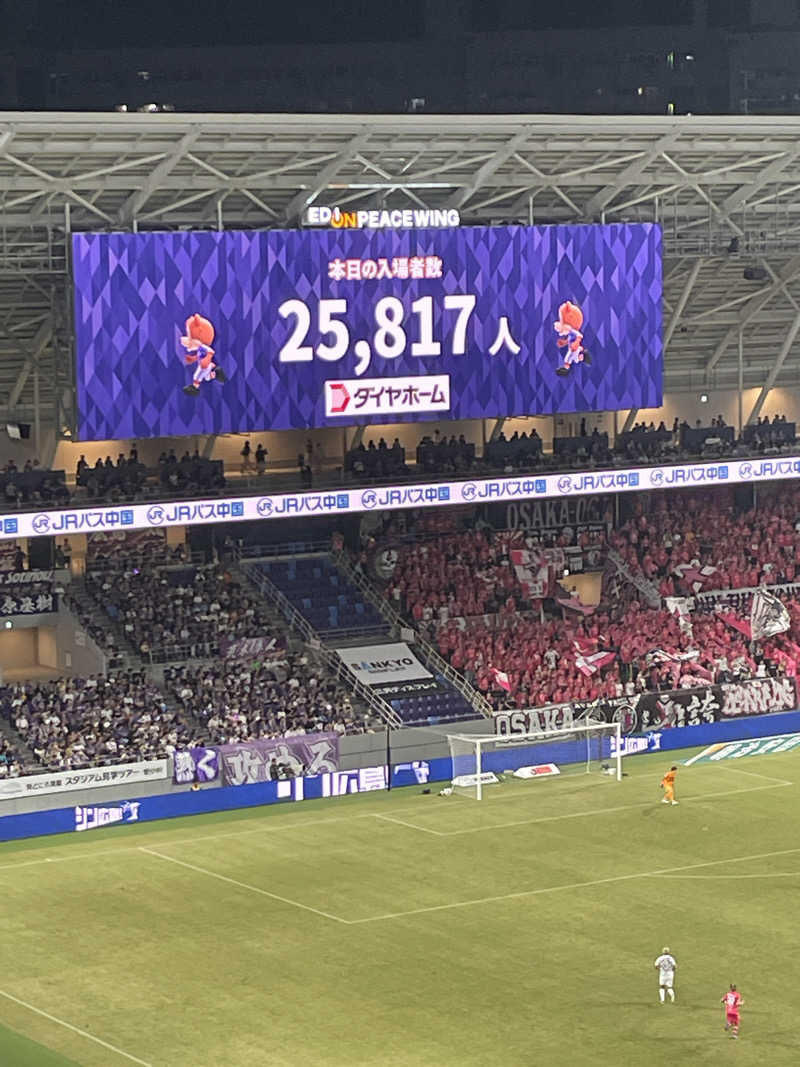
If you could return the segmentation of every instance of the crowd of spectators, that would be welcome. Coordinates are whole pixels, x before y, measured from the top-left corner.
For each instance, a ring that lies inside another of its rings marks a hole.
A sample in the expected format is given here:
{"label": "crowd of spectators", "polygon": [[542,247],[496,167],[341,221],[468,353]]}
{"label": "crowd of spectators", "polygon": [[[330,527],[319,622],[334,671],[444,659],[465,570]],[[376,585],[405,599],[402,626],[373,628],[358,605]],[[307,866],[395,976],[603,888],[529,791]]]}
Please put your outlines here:
{"label": "crowd of spectators", "polygon": [[258,664],[220,662],[200,668],[184,666],[165,669],[165,684],[186,714],[199,721],[204,727],[203,744],[219,744],[326,731],[355,733],[369,731],[372,719],[354,708],[348,691],[306,653],[288,653],[277,660]]}
{"label": "crowd of spectators", "polygon": [[751,588],[763,584],[789,584],[795,582],[800,570],[800,488],[761,489],[761,506],[743,511],[735,509],[732,490],[722,489],[698,495],[667,493],[654,497],[649,510],[626,523],[610,537],[610,543],[621,555],[630,569],[657,583],[661,596],[691,595],[711,589],[732,589]]}
{"label": "crowd of spectators", "polygon": [[[764,654],[751,655],[746,638],[713,614],[692,616],[691,629],[681,627],[680,617],[665,610],[646,609],[635,600],[621,609],[601,609],[591,616],[550,616],[543,621],[538,613],[501,617],[488,623],[479,618],[465,624],[453,620],[439,627],[436,638],[440,653],[494,702],[525,707],[573,701],[586,701],[701,684],[735,680],[760,674],[774,668]],[[614,661],[590,674],[578,668],[581,647],[590,656],[593,649],[616,653]],[[491,667],[507,672],[512,687],[507,697],[498,687]],[[676,658],[696,650],[693,658],[666,660],[651,654],[657,651]]]}
{"label": "crowd of spectators", "polygon": [[158,476],[161,487],[169,493],[179,495],[212,494],[226,486],[223,462],[202,457],[197,449],[191,455],[187,449],[179,460],[174,450],[170,449],[159,457],[158,466]]}
{"label": "crowd of spectators", "polygon": [[457,439],[454,434],[448,438],[437,430],[431,435],[425,435],[419,443],[416,452],[417,467],[429,474],[465,473],[474,468],[476,461],[476,452],[475,445],[467,442],[462,433]]}
{"label": "crowd of spectators", "polygon": [[[382,436],[377,443],[371,439],[366,446],[361,442],[345,454],[345,470],[358,478],[370,479],[397,475],[406,472],[405,451],[396,437],[390,447]],[[305,459],[300,472],[308,468]]]}
{"label": "crowd of spectators", "polygon": [[0,734],[0,779],[18,777],[22,773],[23,763],[22,758],[16,749],[6,737]]}
{"label": "crowd of spectators", "polygon": [[224,642],[238,638],[266,636],[271,626],[256,595],[219,563],[194,567],[135,567],[121,572],[105,571],[88,571],[85,580],[86,592],[107,615],[119,634],[131,649],[154,663],[219,656]]}
{"label": "crowd of spectators", "polygon": [[508,538],[476,529],[399,546],[397,561],[385,593],[398,609],[412,618],[417,625],[457,617],[469,617],[499,611],[512,614],[521,608],[528,607],[508,555]]}
{"label": "crowd of spectators", "polygon": [[70,495],[65,483],[64,471],[52,471],[41,467],[38,459],[27,460],[21,470],[13,460],[8,460],[0,473],[0,497],[7,508],[40,505],[44,506],[63,507],[69,505]]}
{"label": "crowd of spectators", "polygon": [[[792,644],[800,638],[800,601],[792,589],[782,594],[793,623],[785,638],[754,645],[714,609],[715,601],[699,599],[689,619],[667,609],[666,598],[685,598],[715,591],[800,583],[800,489],[761,489],[759,508],[741,509],[741,495],[728,487],[698,495],[664,493],[641,501],[642,512],[609,535],[607,545],[618,553],[626,573],[652,581],[662,600],[659,609],[640,602],[641,597],[609,596],[598,605],[571,610],[550,583],[547,594],[535,599],[510,558],[514,547],[524,544],[518,535],[481,528],[445,530],[433,539],[418,530],[416,541],[396,543],[397,561],[384,595],[437,645],[442,655],[493,701],[529,707],[553,702],[594,700],[642,691],[728,681],[787,670],[800,653]],[[749,593],[741,603],[725,601],[745,622],[749,617]],[[585,657],[599,651],[614,653],[601,667],[586,664]],[[512,686],[508,697],[501,691],[492,668],[507,673]]]}
{"label": "crowd of spectators", "polygon": [[103,460],[99,458],[92,467],[82,454],[77,463],[75,477],[76,486],[85,490],[90,499],[106,501],[112,503],[134,500],[146,483],[148,475],[147,468],[139,462],[137,449],[133,445],[127,457],[123,453],[119,454],[115,464],[110,455]]}
{"label": "crowd of spectators", "polygon": [[369,732],[374,728],[374,717],[353,704],[349,691],[306,653],[286,653],[277,661],[256,663],[221,660],[213,665],[165,667],[163,690],[149,682],[142,671],[117,671],[105,676],[12,684],[0,689],[0,714],[33,754],[37,765],[31,767],[8,740],[0,733],[0,778],[16,777],[39,766],[58,770],[167,757],[177,749],[195,745],[219,744],[327,731],[339,734]]}
{"label": "crowd of spectators", "polygon": [[203,458],[197,449],[191,455],[188,450],[179,458],[173,449],[161,453],[156,469],[152,471],[139,461],[137,446],[133,445],[127,455],[119,453],[115,462],[109,454],[103,459],[99,457],[92,466],[82,454],[78,461],[75,474],[76,488],[84,490],[89,500],[111,503],[129,502],[147,495],[149,486],[150,495],[179,495],[212,494],[225,487],[224,463]]}
{"label": "crowd of spectators", "polygon": [[20,736],[42,766],[54,769],[68,769],[84,766],[164,757],[192,741],[189,728],[176,712],[169,710],[162,693],[138,671],[106,676],[63,679],[52,682],[32,682],[9,685],[0,690],[0,712]]}

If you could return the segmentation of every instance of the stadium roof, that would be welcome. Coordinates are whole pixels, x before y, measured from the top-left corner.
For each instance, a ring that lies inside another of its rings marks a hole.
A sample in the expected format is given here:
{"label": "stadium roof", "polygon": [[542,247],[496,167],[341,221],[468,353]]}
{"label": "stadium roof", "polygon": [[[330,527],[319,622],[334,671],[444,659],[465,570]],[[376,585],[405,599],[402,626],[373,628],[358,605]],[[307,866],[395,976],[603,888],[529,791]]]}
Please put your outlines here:
{"label": "stadium roof", "polygon": [[762,386],[761,402],[771,386],[795,384],[798,367],[795,339],[800,327],[800,118],[723,117],[397,116],[0,113],[0,419],[32,420],[37,397],[43,425],[70,423],[71,360],[66,235],[69,230],[293,227],[308,203],[357,207],[458,207],[466,224],[657,221],[663,226],[665,247],[665,386],[676,391],[737,386],[739,335],[742,339],[744,386]]}

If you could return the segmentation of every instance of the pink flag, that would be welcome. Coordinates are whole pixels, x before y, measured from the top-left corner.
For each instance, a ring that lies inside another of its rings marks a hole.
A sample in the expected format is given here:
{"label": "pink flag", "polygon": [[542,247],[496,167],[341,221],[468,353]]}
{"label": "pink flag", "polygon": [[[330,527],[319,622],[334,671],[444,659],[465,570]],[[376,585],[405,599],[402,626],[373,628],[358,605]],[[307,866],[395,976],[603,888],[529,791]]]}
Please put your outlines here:
{"label": "pink flag", "polygon": [[597,651],[598,643],[598,638],[580,637],[576,637],[573,642],[575,649],[580,655],[585,656]]}
{"label": "pink flag", "polygon": [[576,665],[581,672],[587,676],[591,676],[601,668],[613,662],[616,657],[616,653],[602,650],[588,656],[576,655]]}
{"label": "pink flag", "polygon": [[498,686],[508,692],[511,690],[511,684],[507,673],[490,666],[489,669],[489,673],[491,674]]}

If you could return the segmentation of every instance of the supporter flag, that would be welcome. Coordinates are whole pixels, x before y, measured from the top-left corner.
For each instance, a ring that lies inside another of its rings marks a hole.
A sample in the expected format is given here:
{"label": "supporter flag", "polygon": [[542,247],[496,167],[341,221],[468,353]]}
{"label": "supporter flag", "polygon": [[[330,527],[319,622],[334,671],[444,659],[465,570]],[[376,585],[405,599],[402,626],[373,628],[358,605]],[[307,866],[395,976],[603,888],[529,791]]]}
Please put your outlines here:
{"label": "supporter flag", "polygon": [[586,616],[594,613],[596,609],[594,605],[587,605],[582,602],[578,596],[571,596],[559,585],[557,585],[555,601],[564,609],[571,610]]}
{"label": "supporter flag", "polygon": [[679,653],[670,653],[660,648],[656,648],[647,655],[647,663],[664,662],[680,662],[699,658],[699,652],[695,650]]}
{"label": "supporter flag", "polygon": [[790,628],[790,617],[787,609],[782,603],[778,597],[763,588],[759,588],[755,593],[752,600],[750,626],[753,640],[762,640],[786,631]]}
{"label": "supporter flag", "polygon": [[499,687],[508,692],[511,690],[511,684],[507,673],[490,666],[489,668],[489,672]]}
{"label": "supporter flag", "polygon": [[590,637],[578,637],[574,639],[573,644],[576,650],[580,655],[585,656],[597,651],[598,647],[598,639]]}
{"label": "supporter flag", "polygon": [[751,623],[744,619],[740,619],[734,612],[726,612],[718,610],[717,614],[725,624],[743,634],[749,640],[753,638],[751,626]]}
{"label": "supporter flag", "polygon": [[579,653],[576,657],[576,666],[584,675],[589,676],[595,674],[598,670],[614,661],[617,653],[601,650],[588,656],[584,656]]}

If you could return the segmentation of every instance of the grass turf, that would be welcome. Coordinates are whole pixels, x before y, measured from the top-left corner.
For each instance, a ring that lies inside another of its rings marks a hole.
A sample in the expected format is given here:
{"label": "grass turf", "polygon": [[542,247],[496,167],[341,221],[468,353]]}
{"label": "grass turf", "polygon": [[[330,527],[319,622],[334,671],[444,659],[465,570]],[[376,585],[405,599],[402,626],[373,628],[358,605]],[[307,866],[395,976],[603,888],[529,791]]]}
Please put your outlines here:
{"label": "grass turf", "polygon": [[[488,790],[485,802],[420,795],[420,788],[122,827],[0,845],[0,1022],[0,1064],[52,1064],[241,1067],[478,1064],[631,1065],[794,1065],[797,1061],[793,993],[800,942],[796,919],[800,883],[800,845],[794,829],[800,809],[800,753],[696,764],[678,772],[679,807],[661,805],[657,781],[676,753],[632,757],[622,784],[600,776],[509,783]],[[659,1004],[653,960],[667,944],[678,960],[677,1004]],[[733,980],[745,998],[740,1042],[725,1037],[720,997]],[[19,1043],[19,1034],[42,1046],[40,1059]]]}

